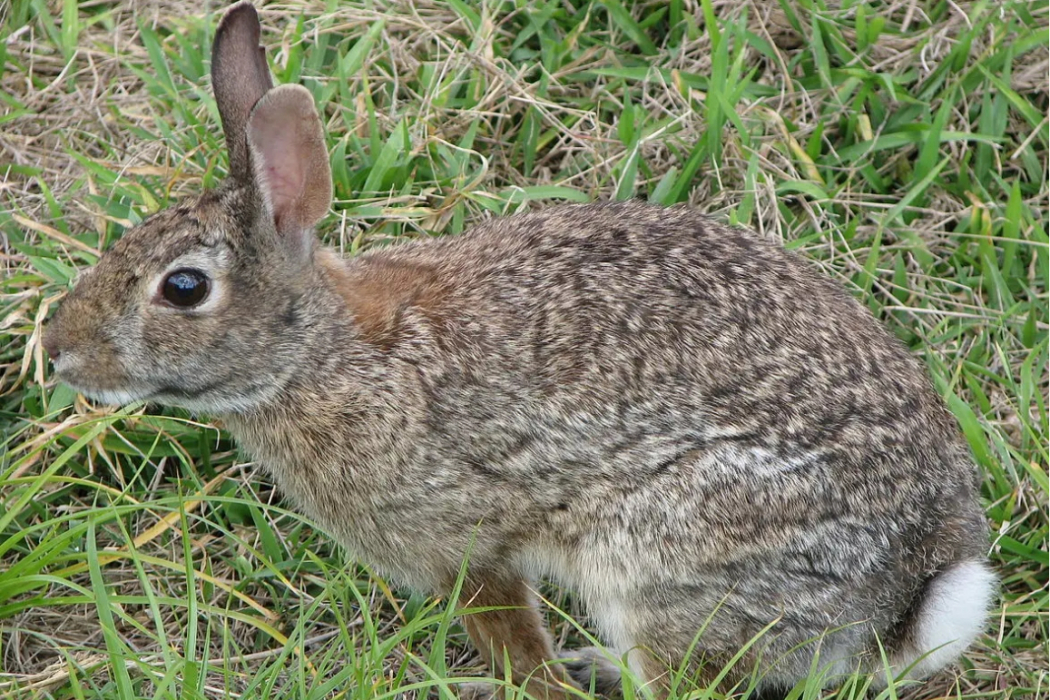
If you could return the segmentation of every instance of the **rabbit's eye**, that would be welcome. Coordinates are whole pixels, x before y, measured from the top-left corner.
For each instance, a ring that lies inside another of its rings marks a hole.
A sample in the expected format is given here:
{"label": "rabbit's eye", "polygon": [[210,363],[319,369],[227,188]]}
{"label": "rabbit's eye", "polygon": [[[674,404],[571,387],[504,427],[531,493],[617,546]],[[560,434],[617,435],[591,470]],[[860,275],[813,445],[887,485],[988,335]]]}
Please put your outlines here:
{"label": "rabbit's eye", "polygon": [[193,269],[179,269],[168,275],[162,284],[162,294],[166,302],[176,307],[183,308],[190,308],[200,303],[207,297],[209,290],[209,284],[207,276],[201,271]]}

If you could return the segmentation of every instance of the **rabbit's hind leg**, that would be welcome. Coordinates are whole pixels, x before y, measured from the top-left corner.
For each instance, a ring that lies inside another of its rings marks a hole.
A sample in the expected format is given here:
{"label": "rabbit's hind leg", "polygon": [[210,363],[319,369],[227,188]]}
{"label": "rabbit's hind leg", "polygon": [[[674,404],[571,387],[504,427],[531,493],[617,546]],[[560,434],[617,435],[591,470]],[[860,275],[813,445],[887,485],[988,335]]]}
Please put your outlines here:
{"label": "rabbit's hind leg", "polygon": [[534,597],[526,581],[480,577],[472,571],[471,585],[466,586],[461,597],[461,605],[468,608],[498,608],[465,614],[462,619],[468,634],[486,663],[502,677],[511,676],[515,683],[523,685],[536,700],[566,700],[575,696],[566,689],[573,686],[561,662],[556,662],[552,644],[543,618],[536,606]]}

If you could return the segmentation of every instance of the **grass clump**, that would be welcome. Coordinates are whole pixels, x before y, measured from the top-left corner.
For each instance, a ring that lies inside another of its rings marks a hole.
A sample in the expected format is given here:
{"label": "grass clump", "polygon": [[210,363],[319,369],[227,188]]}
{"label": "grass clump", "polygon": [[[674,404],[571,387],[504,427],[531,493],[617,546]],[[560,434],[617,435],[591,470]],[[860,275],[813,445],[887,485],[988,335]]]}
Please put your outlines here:
{"label": "grass clump", "polygon": [[[992,529],[990,556],[1002,578],[1002,598],[988,635],[957,668],[920,687],[890,688],[881,697],[1032,698],[1048,696],[1048,373],[1048,2],[822,0],[651,2],[564,0],[468,2],[294,0],[263,8],[264,37],[278,82],[304,83],[320,104],[332,154],[337,203],[320,233],[349,254],[402,237],[457,234],[479,218],[560,201],[639,197],[665,204],[684,203],[772,236],[815,260],[850,288],[926,362],[984,473],[983,495]],[[289,511],[219,429],[177,413],[93,406],[52,380],[40,345],[41,325],[79,271],[143,216],[219,181],[225,168],[218,118],[208,84],[208,48],[221,9],[180,4],[19,0],[0,6],[0,230],[4,273],[0,288],[0,421],[5,439],[0,471],[0,698],[292,698],[453,697],[447,678],[472,672],[473,658],[445,604],[402,593],[342,558],[303,518]],[[804,682],[796,698],[863,698],[864,680],[830,692]],[[583,632],[557,614],[550,617],[562,642]],[[708,697],[703,688],[683,691],[681,697]]]}

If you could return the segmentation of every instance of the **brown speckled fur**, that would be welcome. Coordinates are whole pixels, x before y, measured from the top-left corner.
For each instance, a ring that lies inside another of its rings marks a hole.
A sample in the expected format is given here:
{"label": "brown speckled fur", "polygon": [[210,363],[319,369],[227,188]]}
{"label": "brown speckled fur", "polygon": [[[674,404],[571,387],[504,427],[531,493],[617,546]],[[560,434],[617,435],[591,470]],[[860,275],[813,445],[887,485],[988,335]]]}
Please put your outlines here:
{"label": "brown speckled fur", "polygon": [[[231,178],[222,189],[152,217],[126,235],[75,288],[51,322],[44,341],[63,380],[104,401],[145,399],[219,415],[247,453],[269,470],[282,491],[358,557],[405,585],[447,595],[469,549],[469,575],[464,604],[513,608],[468,616],[466,627],[483,656],[498,667],[507,653],[518,681],[533,673],[533,694],[562,698],[560,665],[537,669],[554,654],[529,590],[543,576],[576,591],[605,640],[658,688],[664,668],[678,665],[703,629],[692,658],[707,679],[763,628],[773,626],[726,678],[725,688],[760,666],[766,688],[784,687],[807,674],[817,646],[839,673],[878,667],[877,637],[890,653],[918,643],[914,631],[929,583],[959,562],[983,562],[986,535],[969,452],[918,362],[853,299],[804,260],[745,231],[720,225],[689,210],[628,203],[567,206],[484,222],[463,236],[403,244],[344,260],[316,244],[311,229],[328,203],[323,188],[302,186],[328,176],[319,123],[305,90],[269,86],[254,10],[242,3],[229,12],[216,36],[215,86],[231,154]],[[202,268],[213,282],[210,298],[197,309],[181,310],[160,304],[157,285],[175,264]],[[290,170],[277,158],[286,126],[295,132]],[[290,172],[292,190],[276,191]]]}

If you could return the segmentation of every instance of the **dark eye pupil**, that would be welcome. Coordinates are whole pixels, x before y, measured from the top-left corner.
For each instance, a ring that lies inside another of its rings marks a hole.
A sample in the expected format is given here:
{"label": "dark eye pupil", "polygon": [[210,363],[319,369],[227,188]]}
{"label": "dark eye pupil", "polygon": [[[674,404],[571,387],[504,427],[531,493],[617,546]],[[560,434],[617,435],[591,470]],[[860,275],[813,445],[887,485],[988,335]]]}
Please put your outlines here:
{"label": "dark eye pupil", "polygon": [[174,271],[165,279],[162,290],[165,300],[175,306],[182,307],[190,307],[200,303],[207,295],[209,287],[207,277],[200,271],[189,269]]}

